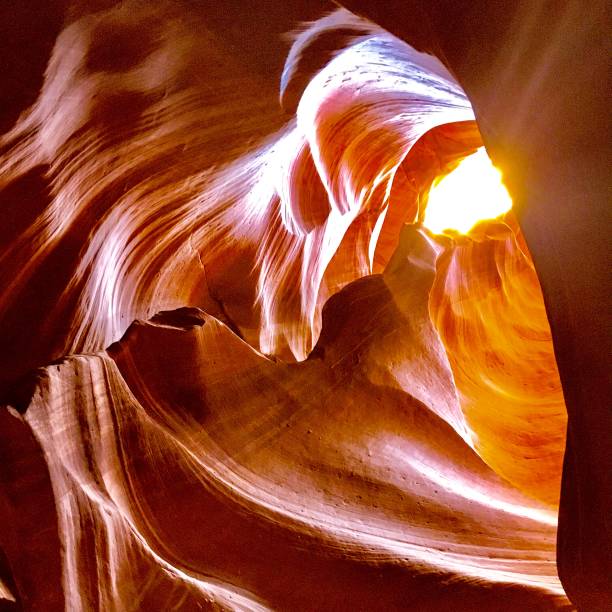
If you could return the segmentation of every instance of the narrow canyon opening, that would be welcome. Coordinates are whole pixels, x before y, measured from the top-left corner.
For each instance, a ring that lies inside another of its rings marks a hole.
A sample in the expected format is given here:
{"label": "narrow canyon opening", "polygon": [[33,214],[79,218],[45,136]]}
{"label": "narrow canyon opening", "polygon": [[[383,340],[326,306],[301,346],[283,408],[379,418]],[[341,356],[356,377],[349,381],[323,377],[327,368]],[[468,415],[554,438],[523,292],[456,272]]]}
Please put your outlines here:
{"label": "narrow canyon opening", "polygon": [[[509,610],[603,610],[609,600],[606,508],[610,508],[609,443],[606,379],[598,343],[605,344],[602,288],[599,233],[580,234],[589,214],[601,226],[601,171],[576,152],[592,146],[573,116],[578,99],[598,110],[572,60],[602,19],[574,14],[570,6],[538,39],[531,30],[551,15],[542,7],[495,8],[494,3],[431,2],[341,3],[297,1],[273,8],[232,0],[220,8],[189,0],[82,2],[47,7],[55,16],[45,34],[5,79],[16,90],[12,105],[0,114],[0,285],[0,547],[0,608],[11,610]],[[8,56],[24,47],[23,23],[35,18],[26,10],[16,15]],[[549,65],[564,85],[549,85]]]}

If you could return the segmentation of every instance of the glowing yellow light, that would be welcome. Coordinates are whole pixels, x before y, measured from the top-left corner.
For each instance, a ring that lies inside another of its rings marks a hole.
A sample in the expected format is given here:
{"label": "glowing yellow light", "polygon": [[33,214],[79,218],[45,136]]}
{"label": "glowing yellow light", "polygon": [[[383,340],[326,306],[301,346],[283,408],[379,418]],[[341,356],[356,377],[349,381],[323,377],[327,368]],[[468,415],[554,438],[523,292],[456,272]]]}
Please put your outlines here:
{"label": "glowing yellow light", "polygon": [[508,192],[502,182],[501,172],[494,167],[483,146],[475,153],[463,159],[455,169],[435,184],[430,191],[424,219],[424,226],[434,233],[441,233],[445,230],[454,230],[466,234],[478,221],[494,218],[510,210],[512,206],[512,201]]}

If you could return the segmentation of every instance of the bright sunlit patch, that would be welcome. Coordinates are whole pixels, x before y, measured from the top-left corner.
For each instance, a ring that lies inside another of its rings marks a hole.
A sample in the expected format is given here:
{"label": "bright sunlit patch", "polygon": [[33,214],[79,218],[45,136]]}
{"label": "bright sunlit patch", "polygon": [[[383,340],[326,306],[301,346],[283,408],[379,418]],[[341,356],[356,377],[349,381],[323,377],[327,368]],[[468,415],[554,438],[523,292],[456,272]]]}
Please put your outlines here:
{"label": "bright sunlit patch", "polygon": [[478,221],[494,218],[510,210],[512,206],[512,201],[508,192],[502,182],[501,172],[494,167],[483,146],[477,152],[463,159],[455,169],[443,178],[431,188],[425,213],[424,226],[434,233],[441,233],[445,230],[454,230],[466,234]]}

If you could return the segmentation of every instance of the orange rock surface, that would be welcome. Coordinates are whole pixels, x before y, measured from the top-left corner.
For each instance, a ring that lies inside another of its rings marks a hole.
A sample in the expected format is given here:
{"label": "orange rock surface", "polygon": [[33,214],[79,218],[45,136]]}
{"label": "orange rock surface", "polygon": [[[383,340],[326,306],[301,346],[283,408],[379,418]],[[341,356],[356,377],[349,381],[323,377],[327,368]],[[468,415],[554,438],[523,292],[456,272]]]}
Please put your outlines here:
{"label": "orange rock surface", "polygon": [[283,72],[261,79],[256,57],[241,59],[220,15],[179,2],[140,3],[128,0],[107,6],[74,5],[58,32],[35,100],[0,138],[0,195],[6,218],[0,253],[0,332],[2,336],[0,514],[3,520],[0,597],[16,610],[70,610],[557,610],[571,606],[557,575],[556,533],[567,415],[544,299],[532,257],[513,210],[463,233],[434,234],[422,225],[432,184],[484,145],[471,104],[456,78],[442,62],[347,9],[299,13],[307,22],[286,43]]}

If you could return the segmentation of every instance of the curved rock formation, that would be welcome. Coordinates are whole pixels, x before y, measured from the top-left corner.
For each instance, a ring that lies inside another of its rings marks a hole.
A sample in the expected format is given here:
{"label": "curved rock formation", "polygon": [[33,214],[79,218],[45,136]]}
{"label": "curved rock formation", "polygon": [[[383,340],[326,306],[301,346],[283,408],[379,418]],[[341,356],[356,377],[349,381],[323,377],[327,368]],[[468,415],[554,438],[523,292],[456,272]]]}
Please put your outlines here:
{"label": "curved rock formation", "polygon": [[[7,226],[0,253],[2,362],[2,514],[5,525],[0,593],[25,609],[114,610],[194,609],[377,610],[563,609],[569,605],[556,573],[556,521],[567,417],[546,309],[529,249],[513,212],[479,224],[466,235],[435,236],[421,225],[431,184],[483,145],[470,101],[445,64],[376,25],[343,9],[287,15],[288,21],[318,16],[295,33],[279,80],[261,78],[256,57],[241,61],[225,17],[181,2],[126,2],[72,6],[50,56],[38,97],[0,139],[0,195]],[[593,609],[607,596],[591,590]],[[427,51],[433,50],[418,37],[410,42]]]}
{"label": "curved rock formation", "polygon": [[[559,516],[558,566],[567,592],[580,609],[607,610],[612,600],[612,531],[609,518],[612,505],[612,473],[608,468],[612,459],[612,412],[609,407],[612,388],[609,363],[612,341],[609,308],[610,267],[609,262],[609,181],[610,137],[609,112],[601,92],[609,88],[609,58],[612,51],[606,28],[609,18],[609,4],[604,0],[591,2],[587,12],[581,4],[570,1],[525,3],[439,0],[425,2],[346,0],[343,4],[369,17],[398,36],[438,55],[457,77],[473,104],[488,151],[503,171],[515,201],[515,208],[539,274],[555,344],[555,351],[568,413],[568,433]],[[410,19],[413,8],[422,19]]]}

